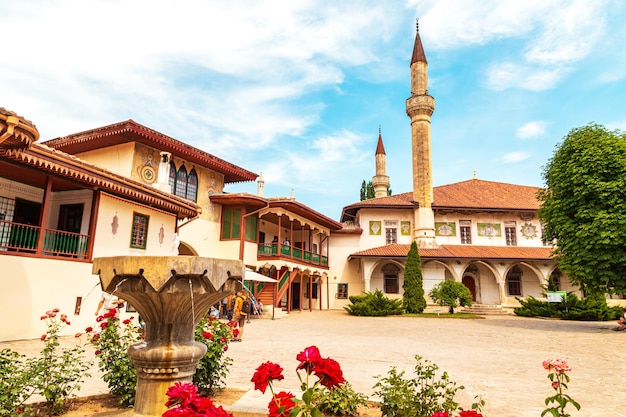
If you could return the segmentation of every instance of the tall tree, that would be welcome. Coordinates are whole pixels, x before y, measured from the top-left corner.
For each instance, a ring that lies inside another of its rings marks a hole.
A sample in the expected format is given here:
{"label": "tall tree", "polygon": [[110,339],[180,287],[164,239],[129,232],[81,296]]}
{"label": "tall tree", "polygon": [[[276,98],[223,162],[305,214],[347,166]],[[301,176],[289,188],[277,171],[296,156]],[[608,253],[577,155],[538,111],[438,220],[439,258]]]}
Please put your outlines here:
{"label": "tall tree", "polygon": [[421,261],[417,245],[415,241],[413,241],[407,256],[404,274],[403,293],[403,306],[406,313],[422,313],[426,307],[426,301],[424,297],[423,280],[421,265]]}
{"label": "tall tree", "polygon": [[587,292],[616,293],[626,293],[626,137],[624,132],[607,130],[603,125],[592,124],[573,129],[556,148],[553,156],[544,168],[543,177],[547,187],[537,195],[542,204],[539,214],[545,226],[544,240],[556,242],[554,253],[560,269]]}
{"label": "tall tree", "polygon": [[360,201],[362,201],[376,197],[375,196],[375,191],[373,186],[372,181],[366,182],[364,179],[361,186],[360,195]]}

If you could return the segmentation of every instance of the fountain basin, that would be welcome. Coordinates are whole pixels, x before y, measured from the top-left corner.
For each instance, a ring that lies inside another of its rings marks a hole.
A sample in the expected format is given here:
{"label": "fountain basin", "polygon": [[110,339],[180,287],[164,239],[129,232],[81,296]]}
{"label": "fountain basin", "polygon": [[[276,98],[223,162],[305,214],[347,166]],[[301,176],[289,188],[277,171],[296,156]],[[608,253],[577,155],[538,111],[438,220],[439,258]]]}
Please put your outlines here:
{"label": "fountain basin", "polygon": [[100,276],[102,290],[124,299],[138,312],[145,324],[145,336],[143,341],[129,346],[128,353],[137,372],[137,392],[132,417],[161,416],[166,409],[166,389],[176,382],[191,382],[199,361],[206,352],[206,346],[194,341],[194,331],[198,322],[208,311],[211,305],[242,288],[241,278],[245,272],[242,261],[188,256],[117,256],[94,259],[92,272]]}

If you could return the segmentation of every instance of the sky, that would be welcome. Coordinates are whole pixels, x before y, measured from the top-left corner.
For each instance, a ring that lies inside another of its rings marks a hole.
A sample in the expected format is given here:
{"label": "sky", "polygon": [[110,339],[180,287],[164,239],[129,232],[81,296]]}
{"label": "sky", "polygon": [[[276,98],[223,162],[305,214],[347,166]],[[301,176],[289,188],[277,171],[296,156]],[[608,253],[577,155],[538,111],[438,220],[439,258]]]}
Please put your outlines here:
{"label": "sky", "polygon": [[[429,91],[436,101],[431,123],[433,186],[477,179],[543,187],[542,168],[570,130],[594,122],[612,129],[626,130],[626,2],[619,0],[341,0],[230,0],[226,1],[96,0],[24,0],[0,2],[0,21],[4,42],[0,71],[0,105],[35,123],[42,141],[130,119],[263,176],[266,197],[290,197],[337,221],[344,206],[358,202],[362,180],[370,181],[375,174],[375,151],[380,128],[387,156],[387,170],[393,194],[411,191],[412,184],[410,120],[406,114],[405,100],[410,96],[410,63],[417,21],[428,63]],[[258,192],[254,182],[227,185],[225,192]]]}

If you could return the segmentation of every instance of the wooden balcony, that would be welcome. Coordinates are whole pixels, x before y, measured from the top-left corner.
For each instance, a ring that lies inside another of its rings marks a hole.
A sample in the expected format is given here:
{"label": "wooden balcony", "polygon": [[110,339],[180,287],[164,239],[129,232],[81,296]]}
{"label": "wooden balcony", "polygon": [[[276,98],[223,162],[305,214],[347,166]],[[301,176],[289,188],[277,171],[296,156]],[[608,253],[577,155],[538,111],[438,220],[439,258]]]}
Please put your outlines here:
{"label": "wooden balcony", "polygon": [[304,264],[326,267],[328,266],[328,258],[329,257],[303,250],[299,248],[288,245],[273,243],[264,243],[258,245],[258,252],[257,256],[259,260],[266,259],[278,259],[290,261],[295,261],[299,263]]}
{"label": "wooden balcony", "polygon": [[44,257],[58,257],[79,259],[86,260],[89,240],[89,236],[75,233],[51,229],[43,229],[43,238],[41,241],[41,248],[39,236],[42,230],[42,227],[0,220],[0,254],[32,254]]}

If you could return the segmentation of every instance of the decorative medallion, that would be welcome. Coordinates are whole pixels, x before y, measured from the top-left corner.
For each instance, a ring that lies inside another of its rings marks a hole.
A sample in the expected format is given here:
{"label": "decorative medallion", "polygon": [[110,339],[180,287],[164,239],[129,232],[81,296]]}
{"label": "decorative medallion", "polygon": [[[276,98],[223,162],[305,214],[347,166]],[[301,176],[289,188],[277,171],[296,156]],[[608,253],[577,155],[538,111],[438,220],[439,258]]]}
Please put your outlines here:
{"label": "decorative medallion", "polygon": [[537,236],[537,231],[536,226],[530,223],[526,223],[521,226],[521,231],[522,235],[528,239],[531,239]]}
{"label": "decorative medallion", "polygon": [[140,168],[140,175],[142,180],[146,183],[151,184],[155,182],[157,177],[156,172],[156,170],[150,165],[144,165],[144,166]]}
{"label": "decorative medallion", "polygon": [[435,222],[435,234],[438,236],[456,236],[456,224],[453,222]]}

